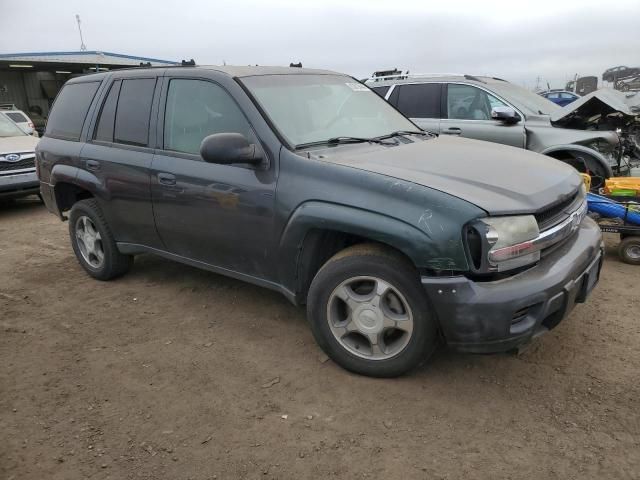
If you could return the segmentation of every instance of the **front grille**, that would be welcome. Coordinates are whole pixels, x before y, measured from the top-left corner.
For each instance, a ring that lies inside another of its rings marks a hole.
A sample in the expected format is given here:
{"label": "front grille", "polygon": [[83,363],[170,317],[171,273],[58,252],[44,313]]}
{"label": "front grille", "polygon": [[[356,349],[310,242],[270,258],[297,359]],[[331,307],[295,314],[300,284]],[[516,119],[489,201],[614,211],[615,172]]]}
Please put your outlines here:
{"label": "front grille", "polygon": [[12,162],[0,161],[0,172],[5,172],[9,171],[25,169],[30,168],[35,168],[35,158],[25,158],[27,159],[22,159],[16,162]]}
{"label": "front grille", "polygon": [[546,207],[534,215],[537,221],[540,232],[562,221],[567,218],[571,211],[575,209],[573,204],[577,202],[580,190],[576,190],[573,194],[561,201]]}

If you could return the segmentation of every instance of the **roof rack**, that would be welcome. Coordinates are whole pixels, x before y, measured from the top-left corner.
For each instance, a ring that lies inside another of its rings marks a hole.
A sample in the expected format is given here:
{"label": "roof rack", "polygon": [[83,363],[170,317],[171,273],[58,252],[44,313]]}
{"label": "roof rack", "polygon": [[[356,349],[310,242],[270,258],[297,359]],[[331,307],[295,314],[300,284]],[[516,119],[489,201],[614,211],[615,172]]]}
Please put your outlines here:
{"label": "roof rack", "polygon": [[366,79],[363,79],[364,82],[369,81],[367,80],[380,81],[394,79],[403,79],[407,77],[410,71],[404,73],[396,68],[391,69],[376,71],[372,74],[372,76]]}
{"label": "roof rack", "polygon": [[373,81],[396,80],[419,78],[444,77],[463,77],[468,80],[478,81],[479,82],[486,83],[481,78],[471,75],[459,73],[424,73],[410,74],[408,71],[405,73],[398,72],[400,73],[395,74],[380,76],[376,76],[375,73],[379,73],[374,71],[374,75],[365,80],[365,82]]}
{"label": "roof rack", "polygon": [[181,66],[196,66],[196,63],[194,59],[193,58],[188,61],[187,61],[183,59],[181,62]]}

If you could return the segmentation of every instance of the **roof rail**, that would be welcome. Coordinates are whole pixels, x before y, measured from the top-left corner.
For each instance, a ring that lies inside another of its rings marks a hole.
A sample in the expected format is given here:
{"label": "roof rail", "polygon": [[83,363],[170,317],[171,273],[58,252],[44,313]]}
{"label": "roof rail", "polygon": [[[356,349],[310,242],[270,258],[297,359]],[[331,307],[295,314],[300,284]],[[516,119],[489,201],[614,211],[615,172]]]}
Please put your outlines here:
{"label": "roof rail", "polygon": [[464,75],[464,78],[468,80],[477,81],[483,83],[487,83],[485,82],[479,78],[475,76],[471,75]]}
{"label": "roof rail", "polygon": [[181,62],[181,66],[196,66],[196,63],[194,59],[193,58],[188,61],[187,61],[183,59]]}
{"label": "roof rail", "polygon": [[391,75],[379,76],[372,76],[364,81],[380,81],[394,79],[406,79],[432,77],[463,77],[468,79],[482,82],[482,80],[478,78],[473,76],[460,73],[423,73],[411,74],[408,72]]}

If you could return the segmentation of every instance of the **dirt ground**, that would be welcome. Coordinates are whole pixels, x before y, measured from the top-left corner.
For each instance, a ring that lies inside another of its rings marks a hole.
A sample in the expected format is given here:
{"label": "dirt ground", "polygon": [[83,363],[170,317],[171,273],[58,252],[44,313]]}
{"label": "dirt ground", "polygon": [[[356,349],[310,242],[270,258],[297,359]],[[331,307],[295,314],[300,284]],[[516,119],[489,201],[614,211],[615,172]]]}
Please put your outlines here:
{"label": "dirt ground", "polygon": [[587,304],[578,306],[563,323],[520,355],[471,356],[440,349],[430,363],[408,376],[393,380],[366,379],[343,371],[320,353],[306,324],[304,310],[293,307],[280,294],[151,256],[139,256],[131,273],[116,281],[103,283],[90,279],[76,262],[68,241],[67,226],[48,213],[35,199],[0,208],[0,479],[308,479],[331,478],[471,479],[524,478],[593,479],[640,478],[640,299],[637,292],[640,269],[618,261],[611,237],[601,282]]}

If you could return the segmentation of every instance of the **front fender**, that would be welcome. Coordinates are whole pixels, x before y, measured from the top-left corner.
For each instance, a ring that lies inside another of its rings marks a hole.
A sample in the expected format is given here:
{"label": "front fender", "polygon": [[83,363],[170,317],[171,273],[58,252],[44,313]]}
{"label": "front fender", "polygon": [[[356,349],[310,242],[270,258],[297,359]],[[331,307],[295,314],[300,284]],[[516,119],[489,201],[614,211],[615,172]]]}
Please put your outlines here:
{"label": "front fender", "polygon": [[600,153],[586,146],[574,144],[566,144],[562,145],[554,145],[543,150],[539,153],[546,155],[554,156],[553,153],[567,152],[573,154],[577,157],[583,156],[582,157],[589,167],[590,164],[601,169],[606,175],[606,179],[614,175],[612,169],[606,158]]}
{"label": "front fender", "polygon": [[[308,201],[299,206],[290,217],[283,231],[279,245],[279,275],[282,283],[293,290],[295,284],[300,252],[306,236],[312,230],[318,229],[340,232],[355,235],[388,245],[402,252],[413,262],[416,267],[437,270],[447,270],[466,271],[468,266],[462,242],[460,229],[453,229],[438,220],[430,210],[425,210],[423,217],[417,219],[416,225],[382,214],[362,209],[338,204],[315,201]],[[434,223],[432,228],[428,222],[438,222],[439,227]]]}

